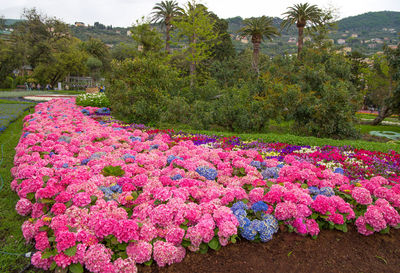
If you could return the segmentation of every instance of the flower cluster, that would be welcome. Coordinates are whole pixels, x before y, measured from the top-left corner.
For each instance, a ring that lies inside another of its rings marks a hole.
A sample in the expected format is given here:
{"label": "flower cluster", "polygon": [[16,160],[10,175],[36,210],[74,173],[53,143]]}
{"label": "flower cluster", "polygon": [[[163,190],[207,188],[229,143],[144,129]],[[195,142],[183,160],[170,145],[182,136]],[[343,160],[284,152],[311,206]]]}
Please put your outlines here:
{"label": "flower cluster", "polygon": [[[235,241],[238,234],[249,240],[269,241],[280,226],[303,235],[317,236],[321,227],[334,228],[346,231],[347,223],[355,223],[360,233],[367,235],[385,231],[390,227],[397,227],[400,222],[400,189],[396,175],[365,177],[366,171],[358,181],[349,173],[349,157],[369,163],[372,156],[384,162],[393,160],[392,169],[396,169],[399,154],[381,154],[351,153],[347,150],[328,148],[320,149],[297,147],[276,143],[265,145],[261,149],[232,137],[212,142],[213,137],[192,139],[187,135],[174,136],[172,131],[154,130],[139,126],[127,126],[112,119],[96,120],[92,115],[100,109],[93,107],[77,107],[73,99],[65,100],[59,99],[37,105],[34,114],[26,116],[22,136],[16,149],[15,166],[11,171],[14,179],[11,185],[20,198],[16,205],[17,213],[30,218],[22,226],[22,232],[27,241],[33,242],[38,251],[32,257],[32,265],[46,270],[55,268],[86,269],[92,272],[136,272],[136,263],[156,262],[160,267],[183,260],[187,250],[204,252],[209,248],[216,249]],[[330,169],[320,163],[333,157],[343,166]]]}

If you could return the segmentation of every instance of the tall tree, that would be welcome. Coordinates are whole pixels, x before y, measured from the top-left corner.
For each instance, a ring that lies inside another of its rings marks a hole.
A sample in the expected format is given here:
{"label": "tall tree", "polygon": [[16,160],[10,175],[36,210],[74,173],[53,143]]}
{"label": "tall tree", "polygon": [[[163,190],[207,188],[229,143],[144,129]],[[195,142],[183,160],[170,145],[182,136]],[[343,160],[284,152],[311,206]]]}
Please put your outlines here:
{"label": "tall tree", "polygon": [[315,5],[311,5],[308,3],[304,3],[300,4],[295,4],[292,8],[290,6],[286,12],[281,15],[285,16],[283,20],[281,25],[282,29],[289,28],[290,26],[295,24],[298,29],[298,58],[300,58],[300,53],[303,47],[304,35],[304,28],[308,25],[312,27],[322,26],[325,18],[323,11]]}
{"label": "tall tree", "polygon": [[379,125],[385,118],[390,116],[399,112],[400,96],[400,49],[398,48],[395,50],[389,48],[385,48],[385,55],[377,55],[373,56],[373,65],[363,70],[363,74],[367,87],[367,99],[380,109],[378,116],[372,121],[372,125]]}
{"label": "tall tree", "polygon": [[194,0],[187,3],[183,15],[179,17],[173,22],[176,27],[176,35],[178,39],[187,43],[185,51],[186,60],[190,63],[189,67],[189,71],[191,79],[191,86],[193,86],[196,73],[196,68],[197,64],[211,56],[213,44],[217,41],[218,35],[214,28],[215,24],[215,20],[209,15],[207,8],[203,5],[198,3]]}
{"label": "tall tree", "polygon": [[272,18],[267,17],[263,16],[256,18],[249,18],[244,20],[244,26],[239,30],[239,34],[245,36],[251,36],[251,40],[253,45],[253,57],[252,66],[255,71],[259,74],[258,62],[259,64],[260,43],[266,38],[270,40],[274,37],[279,35],[278,29],[274,27],[272,23]]}
{"label": "tall tree", "polygon": [[172,53],[171,52],[170,45],[170,33],[172,26],[172,22],[174,18],[175,17],[180,16],[182,13],[182,9],[177,5],[179,4],[175,1],[168,0],[166,1],[160,1],[162,2],[156,4],[153,8],[152,17],[152,21],[157,23],[164,24],[166,29],[165,45],[165,49],[168,54]]}

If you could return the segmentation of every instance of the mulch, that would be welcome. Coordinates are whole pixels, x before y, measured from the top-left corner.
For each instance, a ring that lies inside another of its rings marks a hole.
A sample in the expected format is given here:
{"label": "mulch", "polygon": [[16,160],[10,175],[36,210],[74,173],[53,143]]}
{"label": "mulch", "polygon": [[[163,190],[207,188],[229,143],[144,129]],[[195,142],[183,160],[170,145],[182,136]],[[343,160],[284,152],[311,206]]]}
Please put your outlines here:
{"label": "mulch", "polygon": [[243,239],[237,243],[224,247],[217,252],[211,250],[206,254],[188,252],[184,260],[180,263],[160,268],[155,265],[150,266],[138,265],[139,272],[148,273],[159,273],[163,272],[174,273],[188,272],[192,273],[219,272],[229,273],[254,272],[336,272],[354,272],[358,273],[377,272],[400,272],[400,230],[391,230],[389,234],[376,234],[369,236],[361,235],[351,226],[347,233],[333,230],[323,230],[315,240],[292,233],[280,232],[270,241],[266,243],[256,243],[247,241]]}

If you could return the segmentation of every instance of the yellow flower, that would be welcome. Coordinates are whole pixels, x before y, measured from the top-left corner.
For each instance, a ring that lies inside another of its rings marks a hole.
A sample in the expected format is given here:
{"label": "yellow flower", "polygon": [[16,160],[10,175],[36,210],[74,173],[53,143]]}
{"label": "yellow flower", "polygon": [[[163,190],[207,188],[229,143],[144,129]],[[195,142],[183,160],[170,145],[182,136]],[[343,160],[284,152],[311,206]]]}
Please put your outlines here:
{"label": "yellow flower", "polygon": [[357,187],[361,187],[363,186],[359,183],[356,183],[355,186]]}
{"label": "yellow flower", "polygon": [[350,193],[350,190],[346,189],[347,190],[343,190],[345,191],[343,192]]}
{"label": "yellow flower", "polygon": [[43,221],[48,222],[49,222],[53,219],[50,217],[45,217],[44,216]]}
{"label": "yellow flower", "polygon": [[128,201],[134,200],[132,199],[134,198],[130,195],[131,196],[127,196],[125,199]]}

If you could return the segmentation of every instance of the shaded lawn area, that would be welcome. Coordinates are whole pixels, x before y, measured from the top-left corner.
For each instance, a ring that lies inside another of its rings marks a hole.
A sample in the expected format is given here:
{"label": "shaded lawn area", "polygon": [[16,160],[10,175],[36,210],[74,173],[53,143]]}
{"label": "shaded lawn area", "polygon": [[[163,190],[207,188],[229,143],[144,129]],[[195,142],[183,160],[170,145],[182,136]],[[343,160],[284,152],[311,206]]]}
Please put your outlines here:
{"label": "shaded lawn area", "polygon": [[[23,124],[23,119],[25,115],[33,112],[33,108],[23,114],[23,116],[18,119],[7,128],[0,136],[0,149],[3,148],[2,159],[0,167],[0,174],[3,180],[4,181],[0,181],[0,225],[0,272],[19,272],[30,264],[30,258],[17,254],[24,254],[33,250],[33,246],[27,245],[21,231],[21,227],[26,218],[21,216],[16,213],[15,206],[19,198],[15,192],[11,191],[10,185],[12,178],[10,170],[13,166],[13,161],[15,153],[15,146],[18,144]],[[29,269],[23,272],[42,272],[33,269]],[[2,252],[7,252],[13,254],[6,254]]]}

